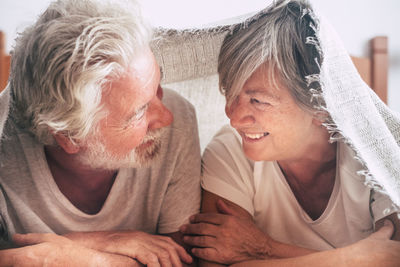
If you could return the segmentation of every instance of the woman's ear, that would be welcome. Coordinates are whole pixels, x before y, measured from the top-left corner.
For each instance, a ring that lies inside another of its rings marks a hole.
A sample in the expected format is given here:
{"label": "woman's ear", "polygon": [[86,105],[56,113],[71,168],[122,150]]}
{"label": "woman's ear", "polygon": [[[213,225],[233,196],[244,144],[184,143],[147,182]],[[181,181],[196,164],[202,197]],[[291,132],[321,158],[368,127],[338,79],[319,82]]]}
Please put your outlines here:
{"label": "woman's ear", "polygon": [[77,144],[73,143],[72,140],[63,134],[61,133],[55,133],[57,134],[53,134],[53,136],[57,143],[66,153],[70,154],[74,154],[78,152],[79,152],[80,148]]}
{"label": "woman's ear", "polygon": [[323,121],[320,119],[315,117],[312,119],[312,123],[315,125],[320,127],[321,125],[322,127]]}
{"label": "woman's ear", "polygon": [[329,113],[325,111],[315,111],[312,115],[313,118],[312,121],[313,124],[319,127],[323,126],[323,123],[326,122],[329,117]]}

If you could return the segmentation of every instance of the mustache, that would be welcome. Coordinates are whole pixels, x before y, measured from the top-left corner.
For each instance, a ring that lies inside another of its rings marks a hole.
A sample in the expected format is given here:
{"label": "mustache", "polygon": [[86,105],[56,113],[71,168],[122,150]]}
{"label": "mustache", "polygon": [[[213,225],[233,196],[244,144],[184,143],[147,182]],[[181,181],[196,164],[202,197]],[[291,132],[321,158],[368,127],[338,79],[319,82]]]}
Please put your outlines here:
{"label": "mustache", "polygon": [[158,139],[159,139],[165,134],[167,129],[164,127],[156,130],[152,130],[147,133],[143,139],[141,143],[142,144],[147,143],[145,142],[152,141]]}

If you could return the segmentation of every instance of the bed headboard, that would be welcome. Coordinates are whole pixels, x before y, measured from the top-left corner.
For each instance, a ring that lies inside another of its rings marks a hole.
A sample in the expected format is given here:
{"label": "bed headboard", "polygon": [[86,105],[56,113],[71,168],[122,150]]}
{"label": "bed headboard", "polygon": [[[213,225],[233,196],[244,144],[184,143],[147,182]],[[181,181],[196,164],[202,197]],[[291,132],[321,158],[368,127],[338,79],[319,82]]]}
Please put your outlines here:
{"label": "bed headboard", "polygon": [[4,89],[7,83],[8,78],[9,74],[10,62],[11,57],[10,56],[6,51],[6,40],[4,32],[0,31],[0,92]]}
{"label": "bed headboard", "polygon": [[385,103],[387,103],[388,77],[388,38],[385,36],[378,36],[370,39],[370,57],[352,57],[353,62],[360,74],[363,79],[375,92]]}

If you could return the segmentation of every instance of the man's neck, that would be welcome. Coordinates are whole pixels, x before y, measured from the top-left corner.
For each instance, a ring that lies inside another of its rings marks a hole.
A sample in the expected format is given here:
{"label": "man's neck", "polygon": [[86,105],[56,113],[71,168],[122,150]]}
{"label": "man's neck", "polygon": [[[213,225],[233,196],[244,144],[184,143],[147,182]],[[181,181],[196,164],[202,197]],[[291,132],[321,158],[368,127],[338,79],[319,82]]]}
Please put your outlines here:
{"label": "man's neck", "polygon": [[62,148],[54,146],[45,146],[45,153],[48,165],[54,180],[62,193],[79,209],[84,212],[91,214],[97,213],[102,207],[110,191],[118,171],[92,169],[83,165],[79,162],[77,154],[67,154]]}

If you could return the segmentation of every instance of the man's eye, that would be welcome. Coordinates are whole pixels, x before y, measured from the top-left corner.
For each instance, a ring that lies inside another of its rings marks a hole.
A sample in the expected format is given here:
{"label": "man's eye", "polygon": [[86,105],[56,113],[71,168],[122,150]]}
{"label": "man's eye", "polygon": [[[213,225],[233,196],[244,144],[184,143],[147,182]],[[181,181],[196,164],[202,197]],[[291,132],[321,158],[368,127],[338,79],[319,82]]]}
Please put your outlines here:
{"label": "man's eye", "polygon": [[137,112],[134,116],[134,121],[137,121],[143,118],[146,113],[148,105],[145,106],[139,110]]}
{"label": "man's eye", "polygon": [[139,120],[144,117],[144,116],[146,112],[145,113],[145,109],[142,109],[136,113],[134,117],[135,122],[136,121]]}
{"label": "man's eye", "polygon": [[129,126],[135,125],[142,120],[145,116],[147,111],[148,105],[145,106],[139,109],[129,121],[128,125],[125,127],[131,127]]}

